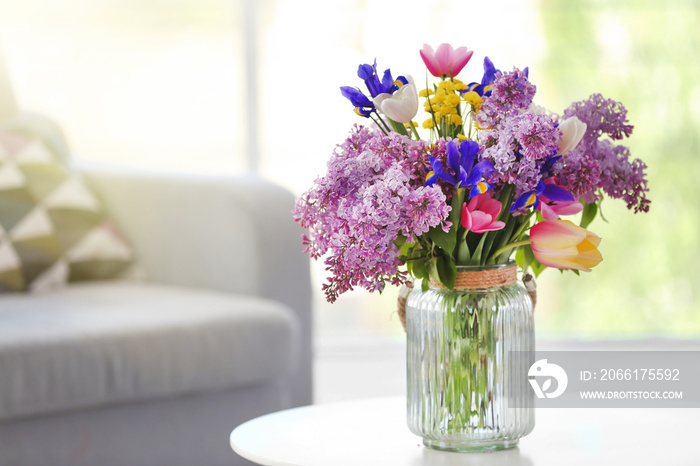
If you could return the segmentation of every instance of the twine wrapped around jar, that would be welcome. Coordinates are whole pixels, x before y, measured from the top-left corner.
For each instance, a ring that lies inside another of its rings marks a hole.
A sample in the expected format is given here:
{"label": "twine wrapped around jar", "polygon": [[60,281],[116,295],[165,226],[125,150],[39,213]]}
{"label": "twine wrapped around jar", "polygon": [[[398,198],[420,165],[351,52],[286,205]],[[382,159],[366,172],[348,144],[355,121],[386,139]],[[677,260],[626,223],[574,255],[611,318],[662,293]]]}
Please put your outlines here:
{"label": "twine wrapped around jar", "polygon": [[[458,271],[455,283],[455,289],[483,289],[514,284],[517,280],[517,268],[515,264],[509,267],[494,269],[474,271]],[[404,330],[406,330],[406,314],[405,309],[408,296],[412,290],[413,286],[413,282],[408,282],[399,289],[398,306],[398,314]],[[534,278],[529,274],[525,274],[522,280],[525,287],[532,300],[533,308],[533,312],[536,304],[536,284]],[[433,287],[445,288],[442,284],[438,282],[431,277],[430,282]]]}

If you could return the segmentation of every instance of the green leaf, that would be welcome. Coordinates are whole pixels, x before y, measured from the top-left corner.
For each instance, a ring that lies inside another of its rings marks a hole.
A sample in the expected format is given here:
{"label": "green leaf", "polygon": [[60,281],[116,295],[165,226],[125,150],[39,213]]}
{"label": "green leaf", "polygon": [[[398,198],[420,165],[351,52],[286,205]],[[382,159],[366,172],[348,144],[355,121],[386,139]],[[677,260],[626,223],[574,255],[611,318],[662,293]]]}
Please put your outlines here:
{"label": "green leaf", "polygon": [[450,213],[448,217],[449,221],[452,222],[452,227],[455,227],[455,231],[459,225],[461,217],[462,206],[464,202],[465,196],[465,189],[457,189],[453,195],[451,202],[451,209]]}
{"label": "green leaf", "polygon": [[484,243],[485,243],[486,235],[482,234],[479,242],[471,257],[471,264],[474,265],[480,265],[482,264],[481,259]]}
{"label": "green leaf", "polygon": [[452,226],[448,232],[444,231],[441,226],[433,227],[428,231],[428,235],[432,242],[447,254],[451,256],[456,245],[456,227]]}
{"label": "green leaf", "polygon": [[402,235],[398,235],[398,236],[393,242],[395,246],[399,249],[399,259],[404,263],[412,256],[413,251],[415,247],[415,243],[410,244],[406,242],[406,238]]}
{"label": "green leaf", "polygon": [[586,228],[595,218],[598,212],[598,203],[585,203],[584,206],[580,223],[581,228]]}
{"label": "green leaf", "polygon": [[400,134],[406,136],[408,136],[408,134],[405,126],[402,124],[391,119],[387,117],[387,119],[394,130],[395,131]]}
{"label": "green leaf", "polygon": [[444,251],[447,256],[452,256],[457,243],[457,234],[460,222],[461,209],[464,197],[464,189],[459,189],[453,195],[451,203],[451,210],[448,219],[452,224],[448,232],[445,232],[441,226],[437,226],[432,228],[428,231],[428,235],[435,245]]}
{"label": "green leaf", "polygon": [[464,239],[458,244],[457,251],[457,262],[461,265],[468,265],[471,255],[467,241]]}
{"label": "green leaf", "polygon": [[441,256],[437,258],[437,268],[440,280],[443,285],[450,289],[454,289],[456,279],[457,271],[456,265],[452,257]]}
{"label": "green leaf", "polygon": [[432,257],[426,261],[425,265],[426,273],[427,277],[431,277],[439,282],[440,279],[437,267],[437,257]]}
{"label": "green leaf", "polygon": [[428,260],[427,258],[421,258],[416,260],[408,262],[407,265],[409,271],[415,278],[420,279],[427,279],[429,275],[428,276],[428,271],[426,268],[426,264]]}

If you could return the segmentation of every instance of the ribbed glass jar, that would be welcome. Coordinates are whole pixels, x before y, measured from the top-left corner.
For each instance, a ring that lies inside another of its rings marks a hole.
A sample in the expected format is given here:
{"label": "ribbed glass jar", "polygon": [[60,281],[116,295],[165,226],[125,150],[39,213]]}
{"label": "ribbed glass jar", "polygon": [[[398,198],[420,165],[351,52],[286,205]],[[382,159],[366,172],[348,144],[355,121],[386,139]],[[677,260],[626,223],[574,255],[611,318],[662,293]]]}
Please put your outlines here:
{"label": "ribbed glass jar", "polygon": [[[516,446],[520,438],[531,432],[534,427],[534,395],[527,381],[527,375],[513,360],[511,351],[534,352],[535,340],[532,301],[524,287],[515,281],[516,267],[514,263],[482,267],[458,267],[458,281],[467,274],[477,278],[477,285],[467,284],[450,291],[434,283],[425,293],[417,285],[407,298],[406,309],[407,352],[407,414],[410,431],[422,437],[425,445],[436,449],[462,452],[500,450]],[[504,285],[478,284],[480,277],[485,271],[487,275],[495,272],[508,278]]]}

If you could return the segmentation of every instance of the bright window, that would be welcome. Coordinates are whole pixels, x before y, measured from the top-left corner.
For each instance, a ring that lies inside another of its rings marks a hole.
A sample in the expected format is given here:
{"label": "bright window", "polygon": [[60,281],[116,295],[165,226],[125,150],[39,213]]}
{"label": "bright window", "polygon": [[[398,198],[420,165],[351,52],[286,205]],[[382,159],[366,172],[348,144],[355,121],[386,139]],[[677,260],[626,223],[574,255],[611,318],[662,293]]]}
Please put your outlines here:
{"label": "bright window", "polygon": [[[539,333],[618,336],[660,333],[679,336],[700,334],[700,242],[698,130],[700,126],[700,31],[700,5],[694,0],[672,0],[661,3],[648,0],[499,0],[480,4],[441,0],[382,1],[378,0],[189,0],[144,2],[137,0],[24,0],[4,9],[0,21],[1,38],[22,108],[50,115],[61,123],[80,159],[155,169],[218,173],[240,173],[257,164],[260,173],[300,194],[324,169],[329,155],[354,123],[362,123],[337,90],[341,85],[357,85],[356,66],[377,59],[379,68],[391,67],[395,74],[412,74],[419,84],[426,78],[418,53],[423,43],[465,45],[476,52],[464,73],[477,80],[485,53],[501,68],[530,66],[530,78],[538,87],[537,103],[559,113],[572,102],[598,92],[625,103],[636,131],[629,143],[633,155],[647,162],[652,203],[650,214],[635,216],[614,200],[602,206],[610,224],[597,220],[590,228],[602,236],[603,264],[590,274],[577,277],[548,269],[539,279],[538,328]],[[324,305],[318,292],[318,326],[328,332],[402,333],[397,318],[392,316],[395,289],[380,297],[357,291],[332,306]],[[318,265],[316,287],[319,291],[324,268]],[[255,156],[255,165],[247,162],[249,154]]]}
{"label": "bright window", "polygon": [[245,169],[244,112],[244,58],[240,6],[228,0],[157,1],[143,2],[136,0],[25,0],[3,9],[0,25],[2,43],[20,106],[25,110],[43,113],[59,121],[67,135],[76,157],[81,160],[164,170],[203,172],[235,172]]}

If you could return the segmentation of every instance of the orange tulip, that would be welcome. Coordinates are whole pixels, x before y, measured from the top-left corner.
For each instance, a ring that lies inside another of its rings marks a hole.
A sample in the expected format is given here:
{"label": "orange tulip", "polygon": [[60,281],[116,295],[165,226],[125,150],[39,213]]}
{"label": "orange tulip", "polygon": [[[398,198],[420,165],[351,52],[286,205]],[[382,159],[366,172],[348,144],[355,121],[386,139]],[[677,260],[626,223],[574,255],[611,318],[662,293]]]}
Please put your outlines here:
{"label": "orange tulip", "polygon": [[531,246],[535,257],[540,263],[546,266],[562,269],[575,269],[588,272],[595,266],[602,261],[602,256],[596,247],[600,244],[601,238],[589,231],[574,224],[567,220],[550,220],[537,223],[531,228],[530,235]]}

